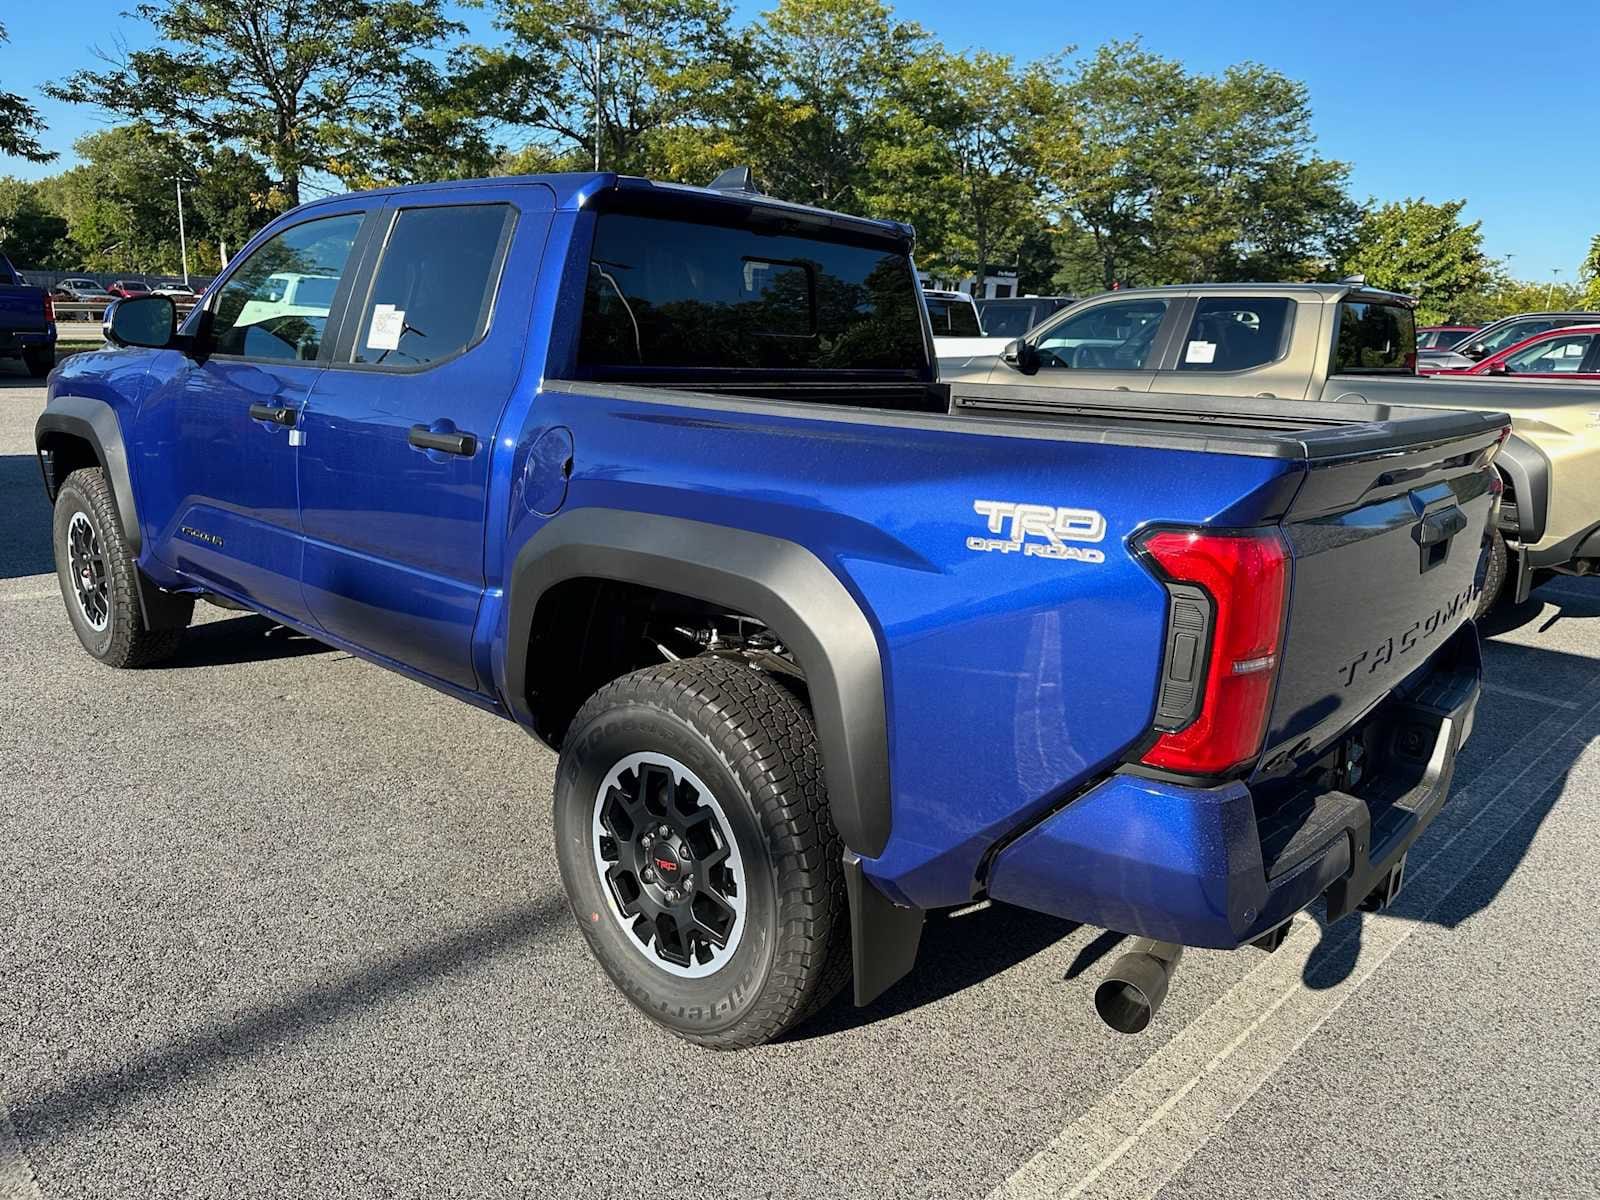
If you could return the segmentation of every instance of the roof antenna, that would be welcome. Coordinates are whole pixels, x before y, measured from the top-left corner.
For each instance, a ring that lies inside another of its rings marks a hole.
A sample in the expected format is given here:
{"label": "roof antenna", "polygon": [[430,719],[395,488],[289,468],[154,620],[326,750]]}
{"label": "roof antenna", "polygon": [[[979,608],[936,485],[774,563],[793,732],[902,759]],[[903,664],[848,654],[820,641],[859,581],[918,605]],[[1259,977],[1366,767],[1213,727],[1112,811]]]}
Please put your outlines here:
{"label": "roof antenna", "polygon": [[754,183],[749,165],[729,168],[721,172],[709,185],[710,190],[760,194]]}

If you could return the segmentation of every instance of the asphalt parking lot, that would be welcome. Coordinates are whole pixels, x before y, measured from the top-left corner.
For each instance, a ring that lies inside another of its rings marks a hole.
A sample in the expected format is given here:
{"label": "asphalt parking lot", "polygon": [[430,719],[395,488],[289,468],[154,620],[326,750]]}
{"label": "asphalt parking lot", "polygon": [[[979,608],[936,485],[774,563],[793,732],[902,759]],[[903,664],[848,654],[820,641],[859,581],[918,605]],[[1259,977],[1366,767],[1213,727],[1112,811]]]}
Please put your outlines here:
{"label": "asphalt parking lot", "polygon": [[0,362],[0,1165],[0,1200],[79,1197],[678,1196],[870,1197],[1595,1196],[1600,1109],[1600,582],[1560,579],[1496,622],[1486,649],[1491,682],[1449,806],[1411,855],[1409,883],[1395,910],[1325,929],[1306,917],[1277,954],[1191,952],[1150,1032],[1124,1038],[1101,1027],[1089,999],[1115,941],[1103,932],[992,905],[932,921],[917,974],[865,1011],[838,1004],[783,1044],[731,1055],[695,1049],[657,1030],[612,992],[565,912],[550,839],[552,756],[511,725],[251,616],[205,609],[173,665],[139,674],[106,671],[82,654],[61,611],[31,433],[44,390]]}

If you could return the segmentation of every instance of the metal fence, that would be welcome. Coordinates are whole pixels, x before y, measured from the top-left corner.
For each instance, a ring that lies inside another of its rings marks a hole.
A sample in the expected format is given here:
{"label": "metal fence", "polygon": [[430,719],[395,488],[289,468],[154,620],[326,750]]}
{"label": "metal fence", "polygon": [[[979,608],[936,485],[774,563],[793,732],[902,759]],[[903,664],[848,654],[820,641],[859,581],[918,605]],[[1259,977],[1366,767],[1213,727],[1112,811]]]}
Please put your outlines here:
{"label": "metal fence", "polygon": [[[50,290],[66,279],[90,279],[103,287],[120,280],[143,282],[151,288],[180,285],[184,282],[181,276],[148,274],[137,272],[108,273],[87,271],[53,270],[42,270],[17,267],[17,272],[26,283]],[[198,295],[212,280],[212,276],[191,274],[189,284]]]}

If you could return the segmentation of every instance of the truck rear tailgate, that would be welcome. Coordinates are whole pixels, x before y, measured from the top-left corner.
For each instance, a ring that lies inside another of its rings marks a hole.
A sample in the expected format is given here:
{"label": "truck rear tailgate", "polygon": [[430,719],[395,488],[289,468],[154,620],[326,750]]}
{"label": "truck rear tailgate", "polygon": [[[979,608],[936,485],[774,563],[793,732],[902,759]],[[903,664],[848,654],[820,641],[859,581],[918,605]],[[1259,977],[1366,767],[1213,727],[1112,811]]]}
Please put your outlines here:
{"label": "truck rear tailgate", "polygon": [[43,332],[47,327],[47,323],[42,291],[37,288],[0,283],[0,334]]}
{"label": "truck rear tailgate", "polygon": [[[1308,438],[1309,469],[1281,525],[1294,560],[1279,673],[1261,765],[1264,771],[1320,746],[1365,715],[1429,658],[1473,613],[1478,593],[1482,541],[1494,500],[1489,464],[1507,424],[1500,414],[1442,413],[1449,425],[1422,420],[1387,422],[1390,444],[1318,456],[1317,438]],[[1340,438],[1331,437],[1326,448],[1337,451]]]}

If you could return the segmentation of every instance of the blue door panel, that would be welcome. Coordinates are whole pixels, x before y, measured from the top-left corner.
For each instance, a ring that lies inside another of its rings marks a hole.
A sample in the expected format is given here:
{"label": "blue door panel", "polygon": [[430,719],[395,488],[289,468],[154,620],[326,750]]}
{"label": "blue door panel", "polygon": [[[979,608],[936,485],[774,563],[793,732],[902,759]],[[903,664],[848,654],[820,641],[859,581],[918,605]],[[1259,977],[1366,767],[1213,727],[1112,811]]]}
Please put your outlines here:
{"label": "blue door panel", "polygon": [[[307,404],[299,466],[301,517],[307,541],[303,574],[307,605],[322,628],[356,645],[459,688],[483,687],[474,659],[473,632],[485,588],[485,549],[491,480],[510,470],[516,447],[497,442],[499,421],[522,369],[532,297],[528,281],[536,276],[550,220],[543,188],[473,189],[475,202],[513,204],[518,210],[489,324],[481,340],[454,357],[419,370],[344,363],[350,342],[341,345],[340,361],[320,377]],[[407,437],[415,426],[474,435],[472,454],[461,456],[411,446]],[[363,338],[371,323],[370,305],[359,299],[352,304],[351,327]]]}
{"label": "blue door panel", "polygon": [[321,369],[315,364],[246,362],[213,358],[200,363],[172,351],[162,353],[140,414],[141,496],[145,519],[154,536],[153,556],[170,567],[255,606],[302,622],[307,618],[300,585],[301,557],[295,453],[285,427],[249,417],[251,404],[300,409]]}

